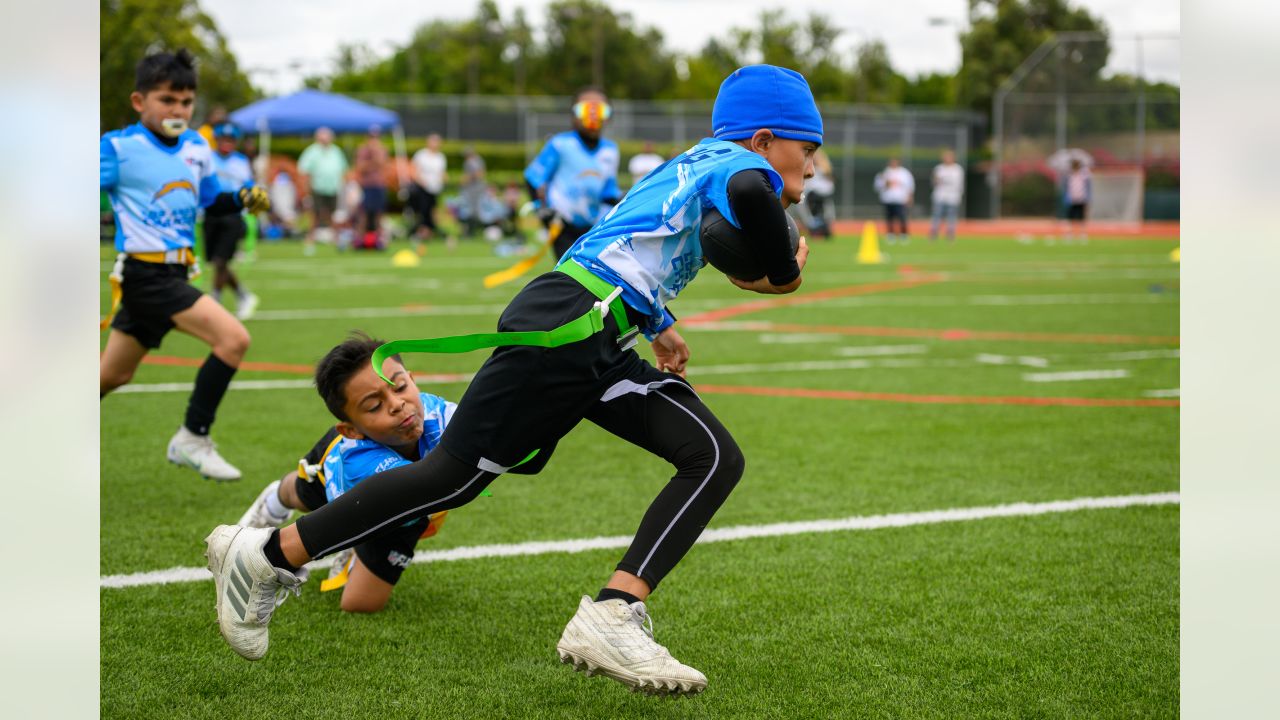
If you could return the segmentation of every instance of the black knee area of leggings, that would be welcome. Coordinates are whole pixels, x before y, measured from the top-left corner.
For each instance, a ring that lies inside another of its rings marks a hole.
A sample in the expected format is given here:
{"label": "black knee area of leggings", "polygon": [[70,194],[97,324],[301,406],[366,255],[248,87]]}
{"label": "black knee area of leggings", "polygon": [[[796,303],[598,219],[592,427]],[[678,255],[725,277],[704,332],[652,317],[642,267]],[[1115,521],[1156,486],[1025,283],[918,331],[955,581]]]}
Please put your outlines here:
{"label": "black knee area of leggings", "polygon": [[464,462],[438,447],[421,460],[370,476],[344,494],[315,511],[300,518],[296,524],[300,539],[309,556],[318,558],[370,540],[432,513],[459,507],[476,498],[497,475]]}
{"label": "black knee area of leggings", "polygon": [[721,502],[730,494],[745,472],[745,457],[734,439],[722,428],[708,436],[694,436],[668,459],[677,469],[677,477],[699,481],[710,476],[703,491],[718,497]]}

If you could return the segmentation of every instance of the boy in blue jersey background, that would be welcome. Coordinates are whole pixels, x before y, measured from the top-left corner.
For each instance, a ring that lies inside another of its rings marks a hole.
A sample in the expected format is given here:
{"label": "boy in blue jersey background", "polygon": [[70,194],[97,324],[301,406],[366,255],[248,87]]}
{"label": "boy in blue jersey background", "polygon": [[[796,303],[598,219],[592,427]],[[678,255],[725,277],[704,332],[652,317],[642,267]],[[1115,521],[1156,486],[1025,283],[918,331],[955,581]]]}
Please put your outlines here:
{"label": "boy in blue jersey background", "polygon": [[195,101],[196,73],[193,56],[185,48],[175,53],[160,52],[141,59],[131,100],[140,122],[102,136],[100,144],[100,187],[108,193],[116,221],[116,249],[120,252],[112,274],[113,310],[110,334],[100,360],[100,397],[129,382],[144,356],[174,327],[207,343],[212,351],[199,370],[182,425],[168,443],[167,460],[196,470],[204,476],[223,481],[239,479],[241,472],[220,456],[209,436],[219,404],[251,341],[241,321],[188,283],[188,271],[194,264],[194,228],[200,208],[210,217],[267,209],[266,194],[257,188],[244,188],[224,193],[217,179],[209,146],[197,132],[188,129]]}
{"label": "boy in blue jersey background", "polygon": [[523,174],[531,195],[540,203],[544,220],[551,230],[558,224],[560,229],[553,239],[554,255],[559,258],[617,202],[621,195],[617,182],[620,154],[617,144],[601,135],[613,111],[604,93],[595,88],[585,88],[576,95],[572,111],[573,130],[552,136]]}
{"label": "boy in blue jersey background", "polygon": [[[667,306],[704,266],[700,237],[703,214],[714,207],[742,234],[742,242],[757,249],[766,276],[750,281],[731,279],[736,286],[759,293],[788,293],[798,289],[809,249],[803,239],[792,256],[785,207],[799,201],[823,137],[822,119],[805,78],[791,70],[762,64],[738,69],[723,82],[714,106],[712,136],[651,172],[565,254],[556,270],[534,279],[519,292],[498,320],[499,331],[550,331],[599,311],[604,328],[582,340],[553,347],[506,345],[497,348],[472,380],[436,449],[422,460],[380,473],[316,511],[279,530],[219,526],[207,539],[209,566],[222,589],[237,580],[248,584],[248,605],[220,590],[216,602],[221,633],[235,651],[251,660],[266,655],[276,592],[299,585],[298,568],[309,560],[354,546],[415,518],[461,506],[475,498],[492,480],[532,457],[548,458],[559,440],[584,419],[670,462],[676,471],[646,510],[627,551],[596,598],[584,594],[557,644],[559,660],[649,693],[698,693],[707,687],[706,675],[676,659],[653,639],[645,601],[694,543],[744,473],[745,458],[731,435],[683,377],[690,353]],[[631,347],[641,331],[650,342],[655,363],[642,359]]]}
{"label": "boy in blue jersey background", "polygon": [[[214,271],[212,298],[220,303],[223,288],[230,287],[237,296],[237,318],[243,321],[250,318],[258,305],[258,297],[247,289],[231,269],[230,265],[236,253],[239,242],[245,237],[247,228],[243,214],[232,213],[220,215],[206,215],[204,222],[205,259],[213,265]],[[222,190],[234,193],[255,186],[250,159],[237,149],[242,131],[232,123],[222,123],[213,128],[215,151],[212,156],[215,172]]]}

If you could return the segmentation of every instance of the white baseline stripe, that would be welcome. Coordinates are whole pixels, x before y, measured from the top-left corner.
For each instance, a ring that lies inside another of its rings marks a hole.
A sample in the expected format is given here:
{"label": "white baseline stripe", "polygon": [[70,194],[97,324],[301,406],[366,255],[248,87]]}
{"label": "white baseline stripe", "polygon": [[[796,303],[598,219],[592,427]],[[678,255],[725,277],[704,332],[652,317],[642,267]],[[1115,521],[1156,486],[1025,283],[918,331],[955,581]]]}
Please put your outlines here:
{"label": "white baseline stripe", "polygon": [[1097,370],[1065,371],[1061,372],[1027,373],[1022,376],[1024,380],[1030,382],[1055,382],[1112,379],[1120,379],[1129,377],[1129,371],[1122,369],[1101,369]]}
{"label": "white baseline stripe", "polygon": [[[228,388],[232,390],[269,390],[292,389],[312,389],[315,382],[311,379],[288,379],[286,380],[257,380],[233,381]],[[193,382],[173,383],[131,384],[115,390],[112,394],[190,392],[193,388]],[[467,382],[473,377],[474,373],[446,374],[416,374],[412,375],[416,381],[442,383]]]}
{"label": "white baseline stripe", "polygon": [[[1088,510],[1147,506],[1180,505],[1179,492],[1084,498],[1036,503],[1021,503],[821,520],[727,527],[704,531],[697,544],[790,535],[890,528],[1006,517],[1023,517]],[[631,544],[631,535],[463,547],[444,550],[415,552],[413,563],[447,562],[498,557],[531,556],[558,553],[578,553],[592,550],[625,548]],[[124,588],[210,580],[211,575],[206,568],[179,568],[101,577],[100,588]],[[314,569],[328,567],[329,561],[323,560],[308,565]]]}

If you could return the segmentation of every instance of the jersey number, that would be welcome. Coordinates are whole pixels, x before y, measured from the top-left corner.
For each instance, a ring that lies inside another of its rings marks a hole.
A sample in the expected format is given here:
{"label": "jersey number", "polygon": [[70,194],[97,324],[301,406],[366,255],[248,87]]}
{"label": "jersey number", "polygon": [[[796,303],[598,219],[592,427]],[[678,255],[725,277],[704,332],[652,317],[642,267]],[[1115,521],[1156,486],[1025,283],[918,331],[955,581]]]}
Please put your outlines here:
{"label": "jersey number", "polygon": [[686,165],[690,165],[711,157],[723,155],[732,152],[732,148],[709,148],[686,154],[679,162],[679,164]]}

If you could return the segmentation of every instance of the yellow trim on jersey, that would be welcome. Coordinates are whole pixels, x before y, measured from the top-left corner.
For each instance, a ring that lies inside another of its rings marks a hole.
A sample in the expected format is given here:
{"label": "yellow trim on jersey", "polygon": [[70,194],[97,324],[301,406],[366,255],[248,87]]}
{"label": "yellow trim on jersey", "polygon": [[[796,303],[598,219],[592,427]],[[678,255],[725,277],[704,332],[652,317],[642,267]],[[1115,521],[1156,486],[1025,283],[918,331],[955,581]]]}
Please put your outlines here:
{"label": "yellow trim on jersey", "polygon": [[312,482],[315,479],[319,479],[322,485],[327,485],[327,480],[324,475],[324,462],[328,455],[340,441],[345,438],[339,433],[330,443],[322,454],[320,462],[315,465],[316,470],[314,478],[308,471],[305,457],[299,460],[298,469],[298,474],[308,482]]}

